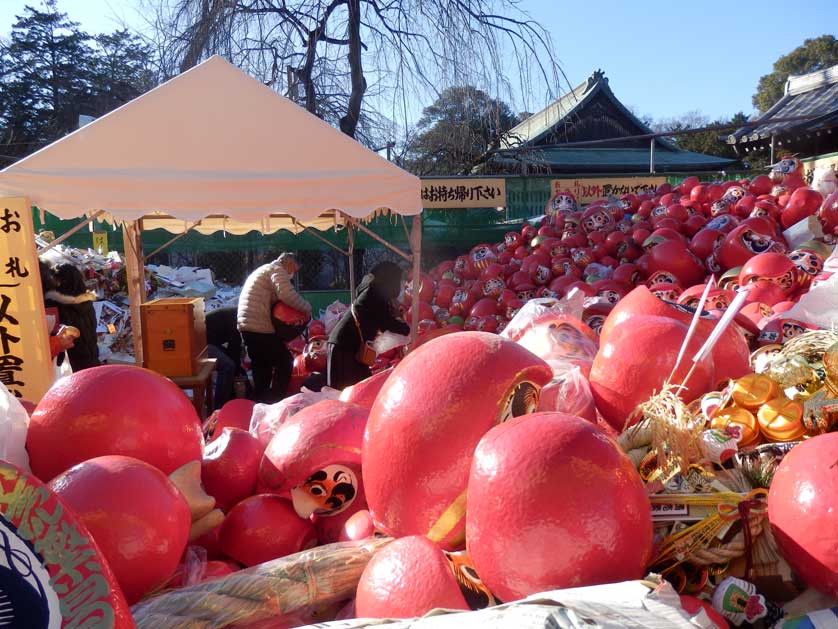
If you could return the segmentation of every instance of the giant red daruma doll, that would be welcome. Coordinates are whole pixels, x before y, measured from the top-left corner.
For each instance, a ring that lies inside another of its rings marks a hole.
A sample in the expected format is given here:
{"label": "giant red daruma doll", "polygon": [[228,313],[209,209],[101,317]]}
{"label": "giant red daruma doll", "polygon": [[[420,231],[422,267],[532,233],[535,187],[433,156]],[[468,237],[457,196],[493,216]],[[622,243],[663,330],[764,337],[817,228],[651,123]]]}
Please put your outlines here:
{"label": "giant red daruma doll", "polygon": [[484,434],[495,425],[536,410],[541,388],[552,379],[552,371],[546,363],[519,345],[493,334],[482,332],[464,332],[445,335],[426,343],[409,354],[394,370],[383,386],[370,413],[362,447],[363,479],[368,504],[377,528],[392,536],[425,535],[449,551],[464,547],[466,492],[470,467],[475,447]]}

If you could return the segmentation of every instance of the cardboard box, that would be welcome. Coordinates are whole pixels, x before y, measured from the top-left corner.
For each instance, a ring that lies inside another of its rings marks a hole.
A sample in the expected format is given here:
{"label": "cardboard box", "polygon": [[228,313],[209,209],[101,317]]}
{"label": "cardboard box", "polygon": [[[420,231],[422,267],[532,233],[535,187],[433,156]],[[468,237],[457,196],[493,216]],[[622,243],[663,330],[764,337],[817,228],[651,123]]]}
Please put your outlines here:
{"label": "cardboard box", "polygon": [[168,377],[192,376],[198,372],[198,364],[206,355],[206,334],[203,298],[165,298],[155,300],[141,305],[142,332],[144,367],[150,369]]}

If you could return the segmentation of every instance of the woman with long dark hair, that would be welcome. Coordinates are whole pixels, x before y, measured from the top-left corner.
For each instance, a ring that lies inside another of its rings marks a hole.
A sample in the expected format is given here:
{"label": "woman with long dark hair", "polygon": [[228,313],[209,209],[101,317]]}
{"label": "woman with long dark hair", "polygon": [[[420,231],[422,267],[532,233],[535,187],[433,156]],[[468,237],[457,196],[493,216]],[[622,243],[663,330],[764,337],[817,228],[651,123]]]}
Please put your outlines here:
{"label": "woman with long dark hair", "polygon": [[368,342],[373,341],[380,332],[388,331],[404,335],[410,333],[410,327],[395,316],[395,300],[399,294],[401,286],[402,271],[399,266],[391,262],[382,262],[375,266],[370,273],[365,276],[358,287],[356,299],[332,331],[329,338],[328,373],[327,385],[340,390],[371,376],[370,365],[363,362],[362,349]]}
{"label": "woman with long dark hair", "polygon": [[97,298],[96,294],[88,291],[85,285],[83,276],[80,270],[72,264],[61,264],[54,269],[54,288],[45,293],[45,306],[57,306],[60,324],[74,327],[79,330],[80,336],[67,352],[73,372],[100,365],[96,330],[97,320],[93,303]]}

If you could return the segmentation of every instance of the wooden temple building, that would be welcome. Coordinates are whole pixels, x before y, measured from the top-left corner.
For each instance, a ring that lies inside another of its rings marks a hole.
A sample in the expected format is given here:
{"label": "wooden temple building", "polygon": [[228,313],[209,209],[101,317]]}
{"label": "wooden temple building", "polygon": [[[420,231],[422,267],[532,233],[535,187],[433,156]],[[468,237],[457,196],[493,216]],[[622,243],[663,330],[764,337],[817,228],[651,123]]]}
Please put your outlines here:
{"label": "wooden temple building", "polygon": [[651,129],[630,112],[613,93],[603,72],[598,70],[579,86],[511,129],[501,140],[501,149],[477,169],[483,174],[598,174],[687,173],[721,170],[733,166],[735,160],[683,150],[663,138],[621,140],[617,139],[654,133]]}
{"label": "wooden temple building", "polygon": [[739,154],[744,155],[750,151],[770,150],[773,158],[783,153],[793,153],[803,157],[821,155],[838,151],[838,64],[822,70],[803,75],[789,77],[786,83],[783,97],[779,100],[765,113],[756,117],[730,135],[727,140]]}

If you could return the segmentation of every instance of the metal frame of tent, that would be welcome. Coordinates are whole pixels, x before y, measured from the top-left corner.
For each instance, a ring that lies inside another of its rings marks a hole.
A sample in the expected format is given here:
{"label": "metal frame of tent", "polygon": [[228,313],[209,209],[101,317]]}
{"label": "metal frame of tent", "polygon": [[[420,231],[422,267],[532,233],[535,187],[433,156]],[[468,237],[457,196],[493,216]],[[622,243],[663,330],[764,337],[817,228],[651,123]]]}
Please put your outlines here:
{"label": "metal frame of tent", "polygon": [[[140,321],[140,305],[147,300],[147,293],[145,289],[145,260],[153,254],[158,253],[188,233],[189,229],[185,230],[151,253],[144,257],[142,243],[143,219],[122,223],[126,277],[131,311],[132,331],[134,341],[135,357],[138,364],[142,364],[142,327],[136,324]],[[356,283],[354,268],[354,244],[356,231],[363,232],[407,261],[411,264],[413,293],[418,295],[421,275],[422,214],[413,215],[411,229],[407,231],[410,253],[406,252],[385,240],[363,224],[361,220],[338,212],[344,223],[347,235],[347,248],[343,249],[322,236],[315,230],[302,224],[292,217],[281,217],[291,219],[293,225],[310,234],[331,248],[346,256],[349,262],[350,295],[353,301],[355,297]],[[419,320],[419,300],[413,300],[411,307],[411,335],[415,336]],[[74,234],[97,217],[94,215],[71,230]],[[67,232],[50,244],[55,244],[72,233]]]}

